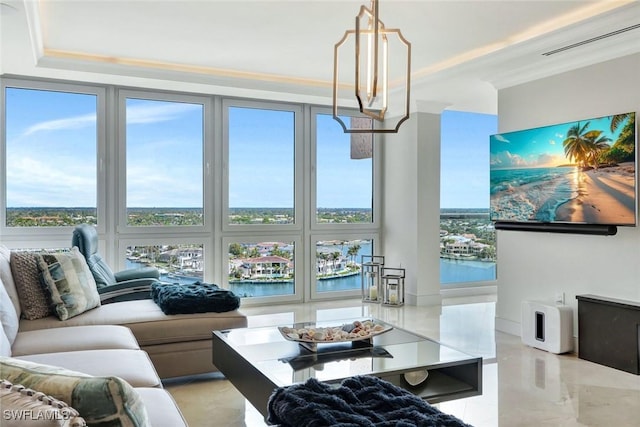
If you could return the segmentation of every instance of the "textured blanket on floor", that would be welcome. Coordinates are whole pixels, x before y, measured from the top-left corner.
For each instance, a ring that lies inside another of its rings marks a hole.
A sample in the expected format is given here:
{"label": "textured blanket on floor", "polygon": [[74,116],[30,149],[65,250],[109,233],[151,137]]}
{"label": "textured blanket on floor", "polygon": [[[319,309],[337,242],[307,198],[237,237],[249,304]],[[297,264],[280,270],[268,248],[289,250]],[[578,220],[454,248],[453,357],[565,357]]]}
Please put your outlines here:
{"label": "textured blanket on floor", "polygon": [[151,291],[152,298],[165,314],[183,314],[213,312],[223,312],[235,310],[240,306],[240,298],[231,291],[223,289],[214,284],[196,282],[192,284],[183,284],[153,283]]}
{"label": "textured blanket on floor", "polygon": [[276,389],[269,398],[267,423],[289,427],[312,427],[328,426],[357,427],[361,426],[390,427],[428,426],[447,427],[471,427],[455,417],[442,412],[419,397],[391,383],[373,376],[356,376],[345,380],[338,386],[322,383],[312,378],[301,384]]}

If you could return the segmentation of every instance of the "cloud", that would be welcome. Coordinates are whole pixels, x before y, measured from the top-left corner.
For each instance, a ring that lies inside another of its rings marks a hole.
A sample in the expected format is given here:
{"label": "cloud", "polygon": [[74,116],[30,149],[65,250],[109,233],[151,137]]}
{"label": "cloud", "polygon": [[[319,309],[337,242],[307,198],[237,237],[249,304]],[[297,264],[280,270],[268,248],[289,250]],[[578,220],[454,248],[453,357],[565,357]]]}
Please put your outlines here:
{"label": "cloud", "polygon": [[95,163],[78,162],[77,159],[65,157],[57,157],[54,163],[48,157],[38,158],[31,156],[20,156],[11,160],[7,170],[7,207],[25,206],[30,207],[48,206],[77,207],[90,207],[96,205],[96,168]]}
{"label": "cloud", "polygon": [[562,156],[555,155],[548,153],[542,153],[536,156],[532,156],[526,159],[519,155],[507,151],[503,151],[498,153],[492,154],[490,160],[491,168],[496,169],[523,168],[548,167],[554,167],[567,162]]}
{"label": "cloud", "polygon": [[556,143],[556,141],[554,140],[549,140],[549,144],[551,145],[555,145]]}
{"label": "cloud", "polygon": [[507,168],[521,167],[525,167],[529,166],[526,160],[517,154],[513,154],[508,151],[503,151],[491,155],[490,162],[492,168],[500,169]]}
{"label": "cloud", "polygon": [[501,142],[510,143],[510,141],[504,137],[504,136],[500,134],[497,134],[493,136],[496,140]]}
{"label": "cloud", "polygon": [[[153,123],[173,120],[177,118],[181,115],[197,109],[202,109],[202,105],[173,102],[169,103],[162,103],[155,104],[137,105],[127,107],[127,124]],[[62,119],[43,121],[32,125],[25,130],[22,136],[28,136],[39,132],[80,129],[96,125],[96,113],[89,114],[81,115]]]}
{"label": "cloud", "polygon": [[556,133],[555,136],[559,139],[563,139],[564,137],[564,135],[559,133]]}
{"label": "cloud", "polygon": [[127,107],[127,124],[144,124],[161,122],[174,120],[183,114],[199,109],[203,109],[202,105],[181,103],[173,102],[175,103],[165,103],[151,104],[135,105]]}
{"label": "cloud", "polygon": [[146,162],[140,161],[127,168],[127,206],[132,207],[201,207],[203,195],[202,184],[202,170],[197,168],[189,168],[185,166],[175,165],[170,168],[160,168],[152,161]]}
{"label": "cloud", "polygon": [[62,119],[39,122],[27,128],[23,134],[23,136],[28,136],[38,132],[63,130],[78,129],[85,128],[91,126],[95,126],[96,120],[96,113],[91,113],[89,114]]}

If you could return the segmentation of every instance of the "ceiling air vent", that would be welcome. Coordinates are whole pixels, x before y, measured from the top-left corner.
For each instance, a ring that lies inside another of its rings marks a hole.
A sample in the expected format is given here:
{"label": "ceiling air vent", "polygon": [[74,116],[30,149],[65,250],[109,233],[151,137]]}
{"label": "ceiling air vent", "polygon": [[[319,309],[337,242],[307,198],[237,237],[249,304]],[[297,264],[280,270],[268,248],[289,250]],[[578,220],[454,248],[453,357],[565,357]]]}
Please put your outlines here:
{"label": "ceiling air vent", "polygon": [[543,56],[549,56],[568,50],[584,45],[600,40],[621,34],[630,31],[640,28],[640,24],[637,24],[627,27],[611,32],[585,40],[562,47],[557,49],[542,53]]}

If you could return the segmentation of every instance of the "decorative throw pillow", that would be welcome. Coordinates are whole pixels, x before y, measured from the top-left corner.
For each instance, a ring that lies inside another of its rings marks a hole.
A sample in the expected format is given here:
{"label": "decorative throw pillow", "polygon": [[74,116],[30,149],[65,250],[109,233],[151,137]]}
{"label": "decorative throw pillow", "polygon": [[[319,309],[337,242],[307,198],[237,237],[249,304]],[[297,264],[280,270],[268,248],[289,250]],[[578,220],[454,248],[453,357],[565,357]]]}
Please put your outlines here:
{"label": "decorative throw pillow", "polygon": [[150,425],[147,412],[141,397],[130,384],[118,377],[95,377],[53,366],[35,363],[13,358],[0,357],[0,378],[4,378],[13,383],[37,390],[67,403],[77,410],[89,425],[101,425],[113,427],[146,427]]}
{"label": "decorative throw pillow", "polygon": [[31,421],[37,420],[37,427],[83,427],[87,425],[84,419],[79,415],[78,411],[70,407],[64,402],[38,391],[27,388],[22,385],[13,385],[10,381],[0,380],[0,406],[3,410],[2,419],[2,427],[23,426]]}
{"label": "decorative throw pillow", "polygon": [[0,323],[2,324],[2,328],[10,343],[12,345],[17,335],[19,326],[19,320],[11,300],[6,290],[2,280],[0,277]]}
{"label": "decorative throw pillow", "polygon": [[47,292],[40,282],[40,275],[36,259],[37,253],[11,251],[10,263],[11,270],[20,301],[20,305],[22,309],[22,317],[29,320],[33,320],[46,317],[52,314],[49,297]]}
{"label": "decorative throw pillow", "polygon": [[37,258],[42,280],[49,290],[53,307],[60,320],[66,320],[100,305],[100,298],[97,290],[96,283],[83,255],[79,251],[76,246],[68,253],[39,254]]}

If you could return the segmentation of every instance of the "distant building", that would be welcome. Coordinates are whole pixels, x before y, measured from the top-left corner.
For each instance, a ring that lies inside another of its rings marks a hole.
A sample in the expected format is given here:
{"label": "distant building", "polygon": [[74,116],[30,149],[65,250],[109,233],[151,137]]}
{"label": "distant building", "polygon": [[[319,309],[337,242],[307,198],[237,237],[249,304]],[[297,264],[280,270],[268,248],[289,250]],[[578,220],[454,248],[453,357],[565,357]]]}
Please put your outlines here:
{"label": "distant building", "polygon": [[456,239],[453,242],[448,242],[441,246],[441,252],[445,255],[467,257],[481,256],[483,251],[491,246],[486,244],[480,243],[475,241],[475,235],[465,235],[463,236],[448,236],[452,239]]}
{"label": "distant building", "polygon": [[203,271],[204,266],[203,259],[203,252],[202,248],[180,248],[176,249],[161,252],[158,256],[158,260],[165,263],[172,264],[180,270],[195,271]]}
{"label": "distant building", "polygon": [[261,257],[245,259],[240,266],[243,277],[252,279],[265,278],[280,278],[287,277],[293,270],[293,263],[289,260],[285,258],[277,256],[263,256]]}

